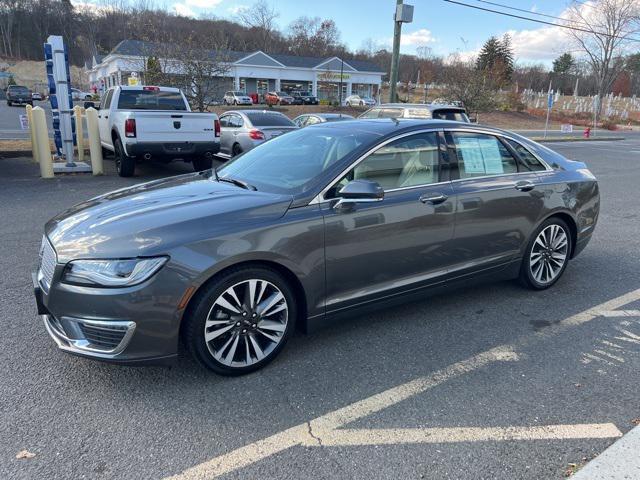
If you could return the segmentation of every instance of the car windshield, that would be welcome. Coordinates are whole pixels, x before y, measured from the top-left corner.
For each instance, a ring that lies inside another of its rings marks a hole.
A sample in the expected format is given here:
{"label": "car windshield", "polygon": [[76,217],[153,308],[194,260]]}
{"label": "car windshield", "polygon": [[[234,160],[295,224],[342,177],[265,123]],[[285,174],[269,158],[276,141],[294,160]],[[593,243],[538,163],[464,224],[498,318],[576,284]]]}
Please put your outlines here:
{"label": "car windshield", "polygon": [[296,126],[289,118],[282,114],[275,112],[272,113],[268,112],[245,112],[245,114],[249,119],[253,125],[257,127],[276,126],[291,127]]}
{"label": "car windshield", "polygon": [[364,144],[369,145],[378,138],[378,134],[357,130],[331,127],[307,128],[294,131],[268,141],[237,157],[223,166],[218,171],[219,176],[237,179],[254,186],[260,191],[293,195],[304,192],[312,185],[315,178],[343,158]]}
{"label": "car windshield", "polygon": [[276,92],[276,95],[279,96],[290,96],[287,93],[283,92]]}
{"label": "car windshield", "polygon": [[402,118],[405,111],[401,108],[373,108],[364,113],[358,118]]}
{"label": "car windshield", "polygon": [[245,93],[240,91],[236,91],[232,93],[234,94],[232,95],[239,96],[245,96]]}
{"label": "car windshield", "polygon": [[182,96],[179,92],[175,92],[152,90],[121,90],[118,103],[118,109],[125,110],[133,109],[140,110],[177,110],[184,111],[188,109]]}
{"label": "car windshield", "polygon": [[16,94],[25,94],[29,92],[29,91],[26,87],[22,86],[13,86],[9,87],[9,89],[10,92]]}

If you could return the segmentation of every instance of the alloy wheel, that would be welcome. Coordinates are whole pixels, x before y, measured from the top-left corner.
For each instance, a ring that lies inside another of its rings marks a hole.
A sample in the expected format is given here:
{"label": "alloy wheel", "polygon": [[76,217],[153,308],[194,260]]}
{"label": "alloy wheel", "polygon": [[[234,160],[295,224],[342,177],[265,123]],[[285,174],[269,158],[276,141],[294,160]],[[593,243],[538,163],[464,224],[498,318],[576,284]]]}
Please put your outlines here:
{"label": "alloy wheel", "polygon": [[534,279],[541,284],[547,284],[553,282],[563,270],[568,256],[569,242],[567,233],[563,227],[557,224],[551,224],[542,230],[538,235],[532,246],[529,258],[529,268]]}
{"label": "alloy wheel", "polygon": [[208,314],[204,329],[204,337],[208,350],[215,360],[229,367],[247,367],[267,358],[283,340],[289,318],[289,308],[285,297],[281,290],[272,283],[261,279],[249,279],[231,286],[218,296]]}

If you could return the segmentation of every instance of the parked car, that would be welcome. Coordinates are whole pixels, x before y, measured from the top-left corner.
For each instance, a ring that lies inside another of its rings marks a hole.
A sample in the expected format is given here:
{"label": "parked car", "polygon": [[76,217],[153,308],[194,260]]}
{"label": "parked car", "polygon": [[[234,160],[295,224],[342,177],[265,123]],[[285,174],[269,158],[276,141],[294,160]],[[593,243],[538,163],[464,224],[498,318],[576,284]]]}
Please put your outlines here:
{"label": "parked car", "polygon": [[517,278],[530,289],[543,290],[558,282],[570,261],[591,241],[600,206],[598,183],[584,163],[568,160],[546,147],[510,132],[455,122],[396,119],[326,123],[290,132],[260,145],[213,171],[177,176],[104,194],[53,217],[45,226],[39,271],[33,276],[36,302],[48,332],[63,351],[104,361],[135,364],[167,362],[176,357],[180,338],[199,363],[220,374],[237,375],[260,369],[278,355],[296,327],[311,331],[336,318],[412,299],[424,300],[430,292],[450,292],[457,284]]}
{"label": "parked car", "polygon": [[78,89],[74,88],[71,88],[72,100],[90,100],[93,98],[93,94],[89,92],[82,91]]}
{"label": "parked car", "polygon": [[262,143],[297,128],[291,120],[280,112],[261,110],[240,110],[224,112],[220,117],[221,132],[219,157],[226,159],[231,158],[248,151]]}
{"label": "parked car", "polygon": [[31,97],[33,101],[38,100],[38,101],[42,101],[43,99],[42,95],[38,92],[32,92]]}
{"label": "parked car", "polygon": [[33,105],[32,93],[27,87],[23,86],[16,85],[12,85],[7,88],[6,93],[6,97],[7,105],[11,106],[15,104],[26,104]]}
{"label": "parked car", "polygon": [[251,97],[240,91],[229,91],[224,94],[223,100],[224,105],[252,105],[253,103]]}
{"label": "parked car", "polygon": [[349,95],[345,100],[345,104],[348,106],[371,106],[376,105],[376,101],[370,97],[366,97],[357,95]]}
{"label": "parked car", "polygon": [[297,105],[318,105],[318,98],[310,92],[302,91],[303,92],[298,91],[294,91],[290,94],[293,98],[293,103]]}
{"label": "parked car", "polygon": [[364,119],[379,118],[401,118],[453,120],[461,122],[470,123],[470,121],[465,108],[460,106],[440,104],[400,104],[383,104],[372,108],[361,114],[358,118]]}
{"label": "parked car", "polygon": [[268,92],[265,96],[265,103],[268,105],[288,105],[293,104],[294,98],[286,93],[279,91],[272,92]]}
{"label": "parked car", "polygon": [[348,120],[353,120],[354,117],[346,114],[338,113],[317,113],[312,114],[303,114],[293,119],[293,123],[299,127],[303,127],[308,126],[319,123],[332,122]]}
{"label": "parked car", "polygon": [[186,98],[180,89],[168,87],[146,86],[117,86],[108,90],[101,100],[98,113],[100,138],[103,149],[109,152],[114,152],[118,175],[125,177],[133,176],[137,162],[154,159],[167,162],[177,159],[192,162],[194,169],[199,171],[211,168],[213,156],[220,150],[220,124],[216,113],[192,113]]}

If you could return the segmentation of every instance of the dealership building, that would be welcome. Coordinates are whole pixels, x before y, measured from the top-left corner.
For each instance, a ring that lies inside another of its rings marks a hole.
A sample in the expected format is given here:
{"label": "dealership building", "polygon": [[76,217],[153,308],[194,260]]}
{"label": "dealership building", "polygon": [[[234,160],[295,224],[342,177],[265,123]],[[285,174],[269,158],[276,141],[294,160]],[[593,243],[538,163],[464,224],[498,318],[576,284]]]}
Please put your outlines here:
{"label": "dealership building", "polygon": [[[260,51],[247,52],[229,51],[224,53],[224,75],[212,79],[216,86],[215,91],[222,95],[224,91],[233,89],[248,94],[256,93],[262,95],[269,91],[310,91],[321,100],[339,98],[339,89],[342,84],[342,98],[354,94],[372,97],[377,97],[384,73],[378,66],[366,61],[342,59],[338,57],[321,58],[278,54],[270,54]],[[145,61],[151,56],[159,57],[160,47],[151,43],[134,40],[123,40],[107,55],[94,57],[89,68],[89,81],[99,90],[118,85],[127,85],[130,77],[138,77],[144,82]],[[179,61],[166,60],[161,63],[169,68],[172,64],[177,71],[168,73],[174,73],[179,76]]]}

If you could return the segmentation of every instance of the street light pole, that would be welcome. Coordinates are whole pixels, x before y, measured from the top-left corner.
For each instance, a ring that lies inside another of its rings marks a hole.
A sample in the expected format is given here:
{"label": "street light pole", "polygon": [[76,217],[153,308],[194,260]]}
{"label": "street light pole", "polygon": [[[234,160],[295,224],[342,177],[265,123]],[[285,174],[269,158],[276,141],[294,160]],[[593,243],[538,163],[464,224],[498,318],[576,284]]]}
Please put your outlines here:
{"label": "street light pole", "polygon": [[393,103],[397,101],[397,86],[399,62],[399,54],[402,23],[398,17],[397,13],[399,8],[403,3],[403,0],[396,0],[396,13],[394,13],[394,26],[393,47],[390,74],[390,93],[389,102]]}

